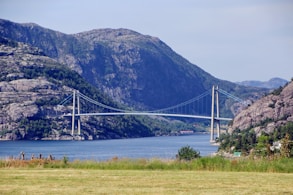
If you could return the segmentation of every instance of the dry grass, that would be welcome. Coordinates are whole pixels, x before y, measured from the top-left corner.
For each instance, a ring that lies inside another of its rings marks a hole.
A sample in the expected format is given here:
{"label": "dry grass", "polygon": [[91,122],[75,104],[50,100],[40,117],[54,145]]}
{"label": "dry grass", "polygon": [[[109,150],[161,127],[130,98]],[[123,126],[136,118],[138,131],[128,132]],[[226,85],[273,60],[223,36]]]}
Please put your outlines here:
{"label": "dry grass", "polygon": [[171,170],[97,170],[71,169],[28,169],[4,168],[0,170],[0,194],[172,194],[238,194],[293,194],[293,174],[283,173],[259,173],[249,172],[193,171]]}

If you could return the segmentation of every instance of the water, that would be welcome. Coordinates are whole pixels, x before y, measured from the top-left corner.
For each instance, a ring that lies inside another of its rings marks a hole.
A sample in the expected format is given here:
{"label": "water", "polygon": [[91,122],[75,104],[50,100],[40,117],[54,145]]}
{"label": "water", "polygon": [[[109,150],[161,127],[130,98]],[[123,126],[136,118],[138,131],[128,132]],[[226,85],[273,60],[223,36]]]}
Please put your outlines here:
{"label": "water", "polygon": [[145,158],[149,159],[153,158],[174,159],[180,148],[184,146],[188,145],[200,152],[201,156],[207,156],[218,150],[218,147],[211,145],[209,141],[211,135],[207,134],[193,134],[195,135],[183,136],[151,137],[147,138],[123,139],[109,140],[81,141],[0,141],[0,159],[6,159],[10,157],[19,158],[21,152],[24,151],[26,159],[30,159],[33,154],[37,158],[41,153],[43,157],[48,157],[50,154],[57,159],[62,159],[65,155],[70,161],[75,160],[94,160],[101,161],[110,159],[114,157],[123,158]]}

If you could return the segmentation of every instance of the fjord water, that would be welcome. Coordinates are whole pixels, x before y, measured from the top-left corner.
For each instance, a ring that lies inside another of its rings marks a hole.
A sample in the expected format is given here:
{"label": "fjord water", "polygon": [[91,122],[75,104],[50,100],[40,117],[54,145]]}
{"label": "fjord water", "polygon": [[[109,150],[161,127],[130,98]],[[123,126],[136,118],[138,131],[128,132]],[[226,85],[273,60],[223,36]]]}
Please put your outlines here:
{"label": "fjord water", "polygon": [[208,134],[192,134],[194,135],[182,136],[174,136],[154,137],[127,139],[104,140],[86,141],[0,141],[0,159],[15,158],[19,158],[21,152],[24,151],[26,159],[30,159],[32,155],[39,157],[40,153],[45,158],[51,155],[57,159],[61,159],[66,156],[70,161],[75,160],[92,160],[101,161],[110,159],[114,157],[123,158],[145,158],[149,159],[153,158],[170,159],[174,159],[180,148],[188,145],[198,151],[200,151],[201,156],[207,156],[217,151],[218,147],[210,144],[209,140],[211,136]]}

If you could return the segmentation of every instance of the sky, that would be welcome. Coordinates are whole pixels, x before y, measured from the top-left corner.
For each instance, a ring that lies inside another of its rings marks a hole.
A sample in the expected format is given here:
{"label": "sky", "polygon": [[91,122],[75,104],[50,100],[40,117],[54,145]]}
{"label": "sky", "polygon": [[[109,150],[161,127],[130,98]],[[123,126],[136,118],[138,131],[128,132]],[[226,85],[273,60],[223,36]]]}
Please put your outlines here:
{"label": "sky", "polygon": [[125,28],[133,30],[145,35],[150,35],[159,38],[168,45],[176,52],[191,62],[217,78],[234,82],[238,81],[255,80],[266,81],[274,77],[279,77],[290,81],[293,76],[293,0],[287,0],[160,0],[41,0],[0,0],[0,18],[19,23],[35,23],[43,27],[69,34],[103,28]]}

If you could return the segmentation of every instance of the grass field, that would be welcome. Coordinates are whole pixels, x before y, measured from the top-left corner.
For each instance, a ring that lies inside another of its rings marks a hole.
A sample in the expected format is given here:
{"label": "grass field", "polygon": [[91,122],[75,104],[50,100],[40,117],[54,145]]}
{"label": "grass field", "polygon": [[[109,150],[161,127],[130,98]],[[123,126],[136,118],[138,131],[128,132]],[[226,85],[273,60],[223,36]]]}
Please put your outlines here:
{"label": "grass field", "polygon": [[245,172],[200,171],[174,170],[110,170],[76,169],[53,169],[35,168],[31,169],[27,168],[2,168],[0,171],[0,194],[185,194],[256,194],[293,194],[293,173],[267,173]]}
{"label": "grass field", "polygon": [[218,157],[204,157],[190,161],[166,160],[153,159],[149,160],[145,159],[122,159],[114,158],[107,161],[100,162],[90,161],[79,161],[69,162],[67,158],[52,161],[44,159],[24,160],[0,160],[0,194],[157,194],[223,194],[227,195],[234,194],[293,194],[293,158],[267,159],[251,159],[247,158],[229,159]]}

